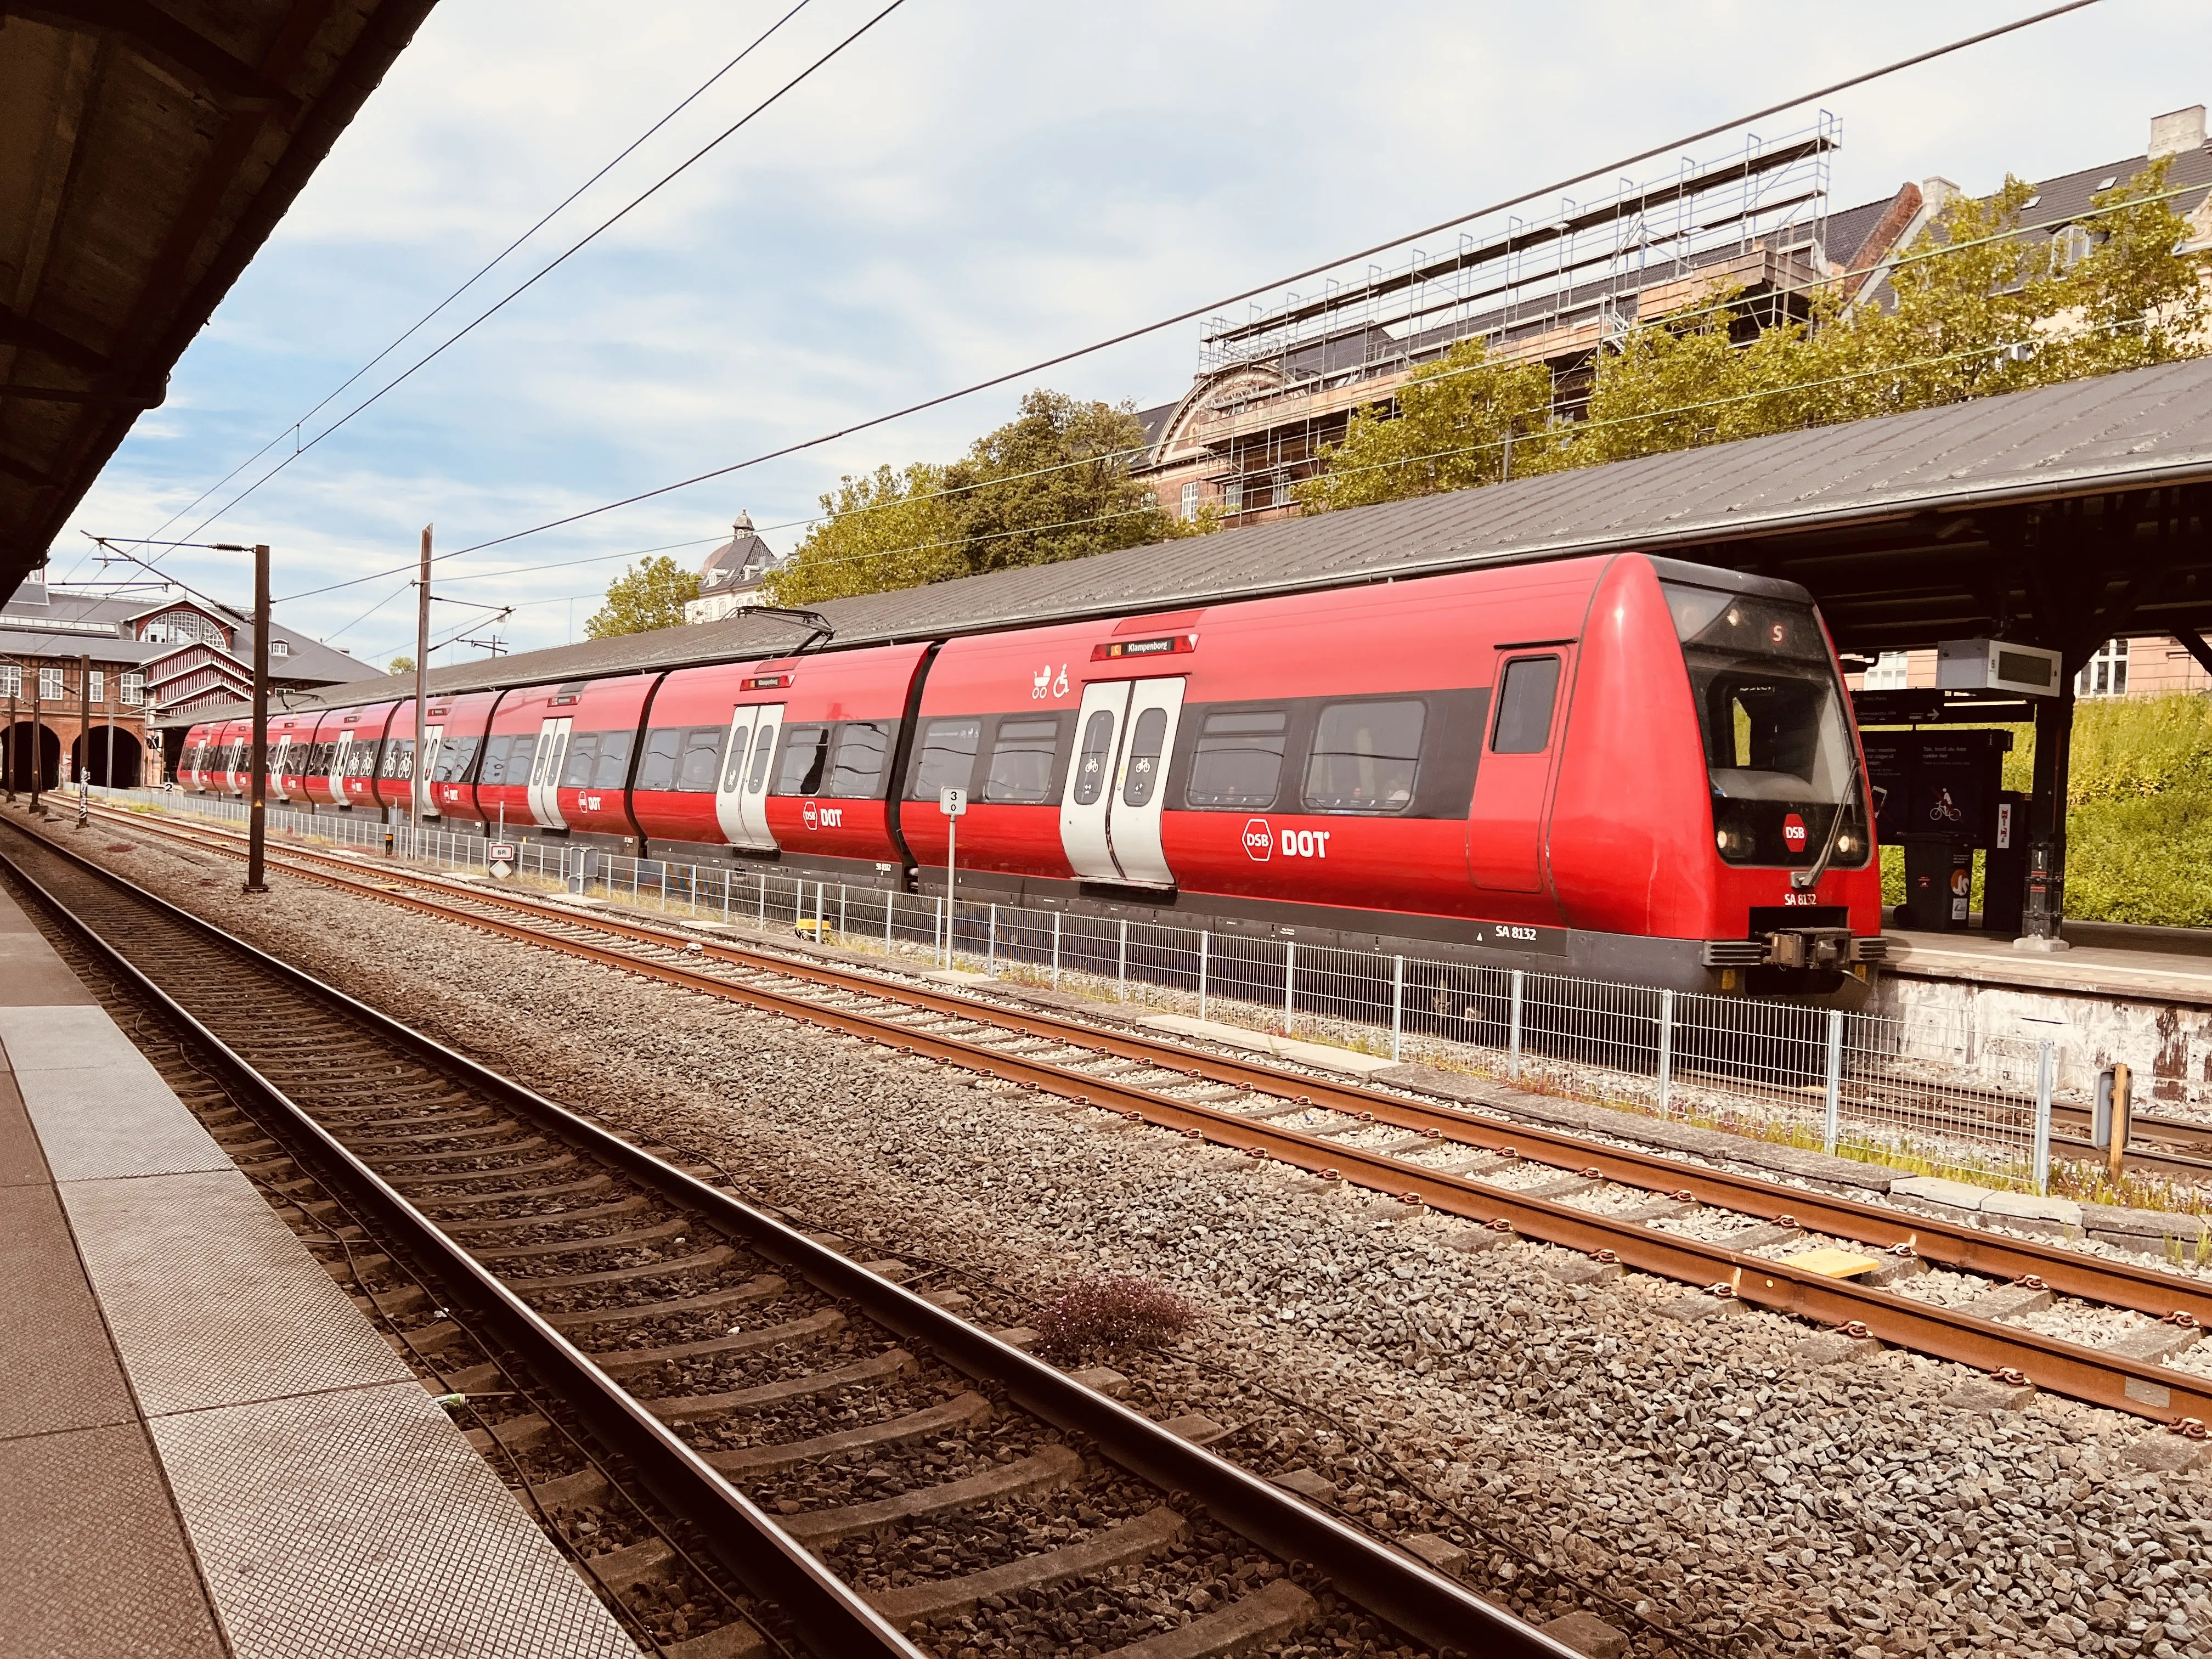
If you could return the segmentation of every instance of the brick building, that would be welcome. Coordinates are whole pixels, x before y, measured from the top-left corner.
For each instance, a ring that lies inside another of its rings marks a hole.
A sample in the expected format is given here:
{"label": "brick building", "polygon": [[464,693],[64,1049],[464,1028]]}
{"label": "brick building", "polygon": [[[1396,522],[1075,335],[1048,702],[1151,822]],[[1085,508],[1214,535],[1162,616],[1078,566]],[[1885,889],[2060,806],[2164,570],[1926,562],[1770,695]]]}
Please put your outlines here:
{"label": "brick building", "polygon": [[[89,779],[126,786],[155,778],[149,751],[174,752],[174,742],[162,743],[164,730],[181,736],[204,708],[248,699],[252,690],[252,629],[249,618],[228,608],[155,587],[109,593],[96,590],[47,589],[42,572],[33,572],[0,607],[0,703],[15,699],[0,749],[1,774],[17,789],[31,787],[34,764],[40,788],[74,778],[83,750],[87,690],[91,690]],[[270,684],[280,706],[285,691],[371,678],[375,672],[363,662],[289,629],[271,627]]]}

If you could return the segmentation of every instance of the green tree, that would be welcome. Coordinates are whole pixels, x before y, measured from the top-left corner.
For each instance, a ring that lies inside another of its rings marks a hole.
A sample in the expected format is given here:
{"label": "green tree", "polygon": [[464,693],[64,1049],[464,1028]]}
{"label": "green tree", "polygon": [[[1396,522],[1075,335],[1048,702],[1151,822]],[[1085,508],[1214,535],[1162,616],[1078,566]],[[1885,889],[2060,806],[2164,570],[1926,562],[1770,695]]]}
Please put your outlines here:
{"label": "green tree", "polygon": [[1017,418],[976,440],[963,458],[944,467],[924,463],[842,479],[837,492],[820,497],[825,517],[800,544],[791,562],[769,579],[775,603],[796,605],[862,593],[889,591],[1001,568],[1051,562],[1212,528],[1212,517],[1186,526],[1162,510],[1150,488],[1129,477],[1129,463],[1144,448],[1144,434],[1131,407],[1084,401],[1041,388],[1024,396]]}
{"label": "green tree", "polygon": [[411,674],[415,667],[415,660],[410,655],[395,655],[389,662],[388,673],[396,676]]}
{"label": "green tree", "polygon": [[1943,404],[2202,355],[2212,340],[2204,254],[2177,252],[2192,230],[2166,200],[2167,161],[2095,197],[2091,215],[2052,239],[2018,234],[2033,190],[2015,178],[1989,198],[1954,198],[1899,258],[1887,276],[1894,306],[1846,307],[1832,286],[1812,293],[1809,318],[1753,332],[1740,293],[1716,290],[1671,313],[1645,320],[1600,355],[1584,420],[1571,425],[1551,420],[1540,365],[1512,369],[1484,360],[1478,343],[1466,343],[1400,387],[1395,399],[1355,414],[1343,442],[1327,452],[1330,471],[1303,488],[1309,512],[1499,482],[1510,431],[1511,476],[1585,465]]}
{"label": "green tree", "polygon": [[684,624],[684,605],[700,593],[700,576],[664,555],[646,558],[611,581],[604,605],[586,622],[587,637],[600,638],[640,633]]}

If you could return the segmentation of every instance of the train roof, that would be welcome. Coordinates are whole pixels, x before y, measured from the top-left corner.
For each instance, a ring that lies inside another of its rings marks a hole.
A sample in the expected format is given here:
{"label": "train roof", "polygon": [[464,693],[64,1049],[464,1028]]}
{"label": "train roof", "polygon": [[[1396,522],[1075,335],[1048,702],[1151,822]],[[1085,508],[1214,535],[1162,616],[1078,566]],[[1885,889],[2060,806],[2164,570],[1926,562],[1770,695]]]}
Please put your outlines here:
{"label": "train roof", "polygon": [[[2212,478],[2212,360],[2195,360],[1921,411],[1634,459],[1455,493],[1304,517],[821,605],[817,612],[836,629],[830,649],[1172,609],[1496,566],[1632,550],[1715,555],[1728,543]],[[434,694],[569,681],[791,653],[813,630],[793,614],[757,610],[713,621],[434,669],[428,679]],[[285,694],[283,706],[295,710],[413,696],[411,674]]]}

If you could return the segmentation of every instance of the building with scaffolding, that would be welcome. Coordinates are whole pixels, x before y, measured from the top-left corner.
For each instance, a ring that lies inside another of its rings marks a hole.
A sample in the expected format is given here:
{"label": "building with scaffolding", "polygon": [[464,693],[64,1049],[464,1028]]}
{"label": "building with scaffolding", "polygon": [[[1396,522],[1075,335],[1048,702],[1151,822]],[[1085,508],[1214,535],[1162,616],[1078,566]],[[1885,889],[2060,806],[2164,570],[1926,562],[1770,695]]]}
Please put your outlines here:
{"label": "building with scaffolding", "polygon": [[1578,419],[1589,398],[1600,351],[1639,321],[1680,308],[1716,290],[1730,290],[1744,335],[1807,314],[1815,282],[1863,283],[1923,218],[1923,194],[1909,184],[1892,198],[1833,215],[1827,210],[1831,160],[1840,141],[1838,123],[1825,112],[1811,128],[1703,162],[1683,159],[1674,170],[1586,204],[1563,198],[1553,215],[1477,224],[1443,253],[1413,250],[1404,263],[1261,307],[1240,322],[1215,317],[1206,329],[1194,384],[1179,399],[1141,412],[1149,447],[1132,474],[1152,488],[1164,509],[1187,519],[1209,507],[1231,526],[1297,512],[1296,485],[1323,469],[1322,451],[1343,439],[1354,410],[1386,402],[1413,374],[1465,340],[1481,339],[1493,361],[1542,363],[1551,371],[1555,417]]}

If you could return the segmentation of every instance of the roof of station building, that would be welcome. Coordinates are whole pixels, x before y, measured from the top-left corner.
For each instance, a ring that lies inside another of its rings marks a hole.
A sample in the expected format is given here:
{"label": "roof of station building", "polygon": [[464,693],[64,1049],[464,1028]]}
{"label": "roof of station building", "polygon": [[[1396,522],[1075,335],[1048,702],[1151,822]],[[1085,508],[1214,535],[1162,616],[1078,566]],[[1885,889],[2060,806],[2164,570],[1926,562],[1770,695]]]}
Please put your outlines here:
{"label": "roof of station building", "polygon": [[[1920,558],[1981,556],[1989,546],[1974,514],[2212,481],[2212,360],[2199,359],[1932,410],[1630,460],[1475,489],[1301,518],[822,605],[817,612],[836,631],[826,649],[992,631],[1051,621],[1134,615],[1263,595],[1345,586],[1498,564],[1637,550],[1806,581],[1847,649],[1863,643],[1821,576],[1775,550],[1818,543],[1822,569],[1847,566],[1856,534],[1894,560],[1905,541],[1927,545]],[[716,621],[439,668],[428,678],[437,694],[565,681],[788,653],[813,630],[792,613],[756,609]],[[305,700],[326,706],[413,695],[411,676],[328,687]],[[2209,579],[2190,585],[2203,620],[2161,612],[2179,626],[2212,624],[2212,552],[2198,551]],[[1928,626],[1948,624],[1948,611],[1928,610]]]}

